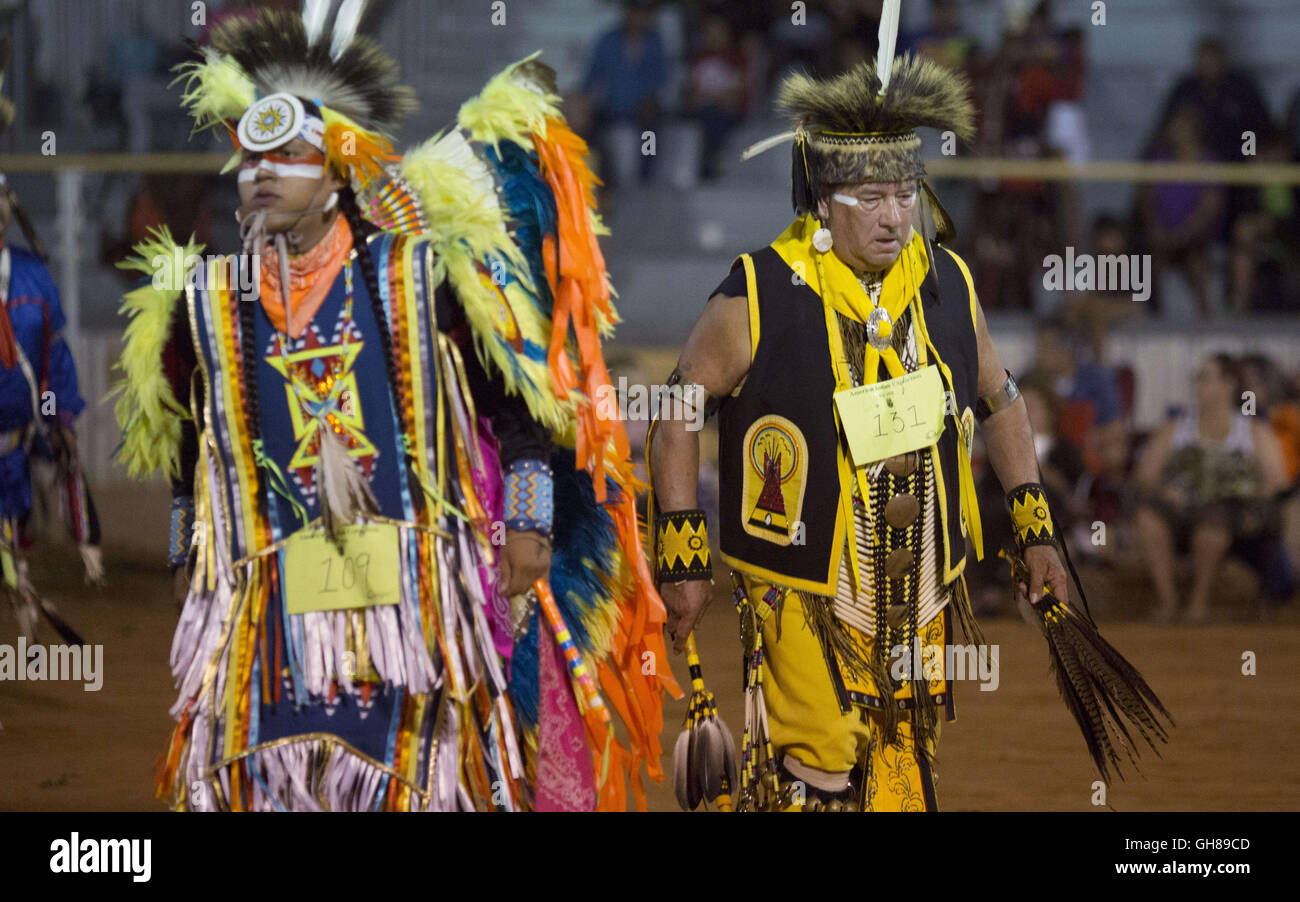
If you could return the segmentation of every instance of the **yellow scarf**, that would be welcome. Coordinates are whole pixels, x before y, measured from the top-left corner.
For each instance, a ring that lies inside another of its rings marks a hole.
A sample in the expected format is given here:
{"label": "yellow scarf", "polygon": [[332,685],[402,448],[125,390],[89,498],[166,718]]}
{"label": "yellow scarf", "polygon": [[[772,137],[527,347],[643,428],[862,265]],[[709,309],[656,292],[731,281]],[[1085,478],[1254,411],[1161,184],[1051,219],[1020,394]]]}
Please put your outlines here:
{"label": "yellow scarf", "polygon": [[[836,316],[837,312],[865,324],[872,309],[871,299],[851,269],[832,251],[820,254],[812,245],[812,235],[822,224],[809,213],[795,220],[771,245],[792,270],[823,300],[828,340],[837,392],[854,387]],[[956,397],[951,372],[938,355],[926,328],[919,290],[931,266],[926,245],[920,234],[914,231],[894,264],[885,272],[878,302],[895,325],[910,305],[917,336],[918,366],[926,366],[928,353],[939,368],[950,397]],[[961,507],[978,560],[983,558],[981,525],[972,471],[959,416],[956,415]],[[876,383],[882,359],[891,378],[905,375],[905,370],[893,346],[880,351],[866,343],[862,371],[864,384]],[[843,439],[838,450],[842,512],[850,532],[854,527],[851,487],[855,476]],[[848,546],[855,585],[860,579],[856,540],[850,540]],[[868,498],[865,466],[856,472],[861,497]],[[837,411],[832,403],[838,432],[844,434]]]}

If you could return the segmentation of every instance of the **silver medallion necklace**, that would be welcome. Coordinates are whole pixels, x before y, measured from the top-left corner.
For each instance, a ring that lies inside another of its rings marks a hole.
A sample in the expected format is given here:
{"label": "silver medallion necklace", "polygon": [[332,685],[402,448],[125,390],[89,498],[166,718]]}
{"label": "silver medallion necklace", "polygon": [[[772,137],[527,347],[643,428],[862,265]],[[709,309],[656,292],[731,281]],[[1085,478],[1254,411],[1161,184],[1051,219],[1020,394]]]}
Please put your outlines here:
{"label": "silver medallion necklace", "polygon": [[[870,273],[865,276],[858,275],[857,279],[871,301],[873,308],[866,321],[866,330],[868,341],[875,350],[882,351],[890,347],[892,343],[892,321],[886,309],[878,305],[883,283],[883,276],[879,273]],[[886,327],[882,335],[882,325]]]}

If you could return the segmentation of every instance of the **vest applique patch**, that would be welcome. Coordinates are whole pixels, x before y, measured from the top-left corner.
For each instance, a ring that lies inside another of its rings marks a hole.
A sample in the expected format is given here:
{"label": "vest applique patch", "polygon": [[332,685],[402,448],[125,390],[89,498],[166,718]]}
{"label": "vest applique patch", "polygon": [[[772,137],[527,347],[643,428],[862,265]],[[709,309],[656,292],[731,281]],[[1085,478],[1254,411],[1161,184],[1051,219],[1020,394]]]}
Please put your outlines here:
{"label": "vest applique patch", "polygon": [[796,534],[801,531],[802,506],[807,485],[809,452],[804,435],[789,419],[775,415],[766,415],[755,421],[746,432],[742,446],[744,454],[741,523],[745,533],[781,546],[790,546]]}

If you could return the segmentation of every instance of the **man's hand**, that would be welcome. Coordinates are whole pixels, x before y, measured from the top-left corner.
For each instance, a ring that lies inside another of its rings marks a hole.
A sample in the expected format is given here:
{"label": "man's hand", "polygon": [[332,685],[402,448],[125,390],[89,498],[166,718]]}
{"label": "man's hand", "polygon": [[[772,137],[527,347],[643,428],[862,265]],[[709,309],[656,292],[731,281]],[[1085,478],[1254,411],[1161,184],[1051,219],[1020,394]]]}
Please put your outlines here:
{"label": "man's hand", "polygon": [[709,580],[689,580],[679,583],[665,583],[660,586],[660,594],[667,609],[666,626],[674,641],[674,650],[678,653],[684,652],[686,639],[693,630],[698,620],[711,597],[713,586]]}
{"label": "man's hand", "polygon": [[536,531],[518,531],[507,529],[506,542],[500,561],[502,593],[509,598],[525,592],[539,579],[546,579],[549,575],[552,551],[549,540]]}
{"label": "man's hand", "polygon": [[1031,604],[1038,601],[1045,585],[1053,595],[1063,603],[1068,603],[1068,576],[1055,547],[1046,545],[1033,545],[1025,549],[1024,558],[1030,573],[1028,586],[1023,581],[1019,585],[1021,592],[1027,595]]}

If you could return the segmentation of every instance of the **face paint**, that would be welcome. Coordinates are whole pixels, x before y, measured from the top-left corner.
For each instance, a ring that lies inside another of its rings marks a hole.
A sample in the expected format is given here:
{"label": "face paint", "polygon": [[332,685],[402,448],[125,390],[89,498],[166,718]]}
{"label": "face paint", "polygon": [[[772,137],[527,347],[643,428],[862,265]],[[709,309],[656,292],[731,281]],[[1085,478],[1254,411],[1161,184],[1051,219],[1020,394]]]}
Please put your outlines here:
{"label": "face paint", "polygon": [[319,154],[301,157],[288,157],[265,154],[258,158],[248,160],[241,164],[238,179],[239,183],[250,182],[256,179],[258,171],[264,168],[278,178],[302,178],[316,180],[323,178],[325,173],[324,156]]}

